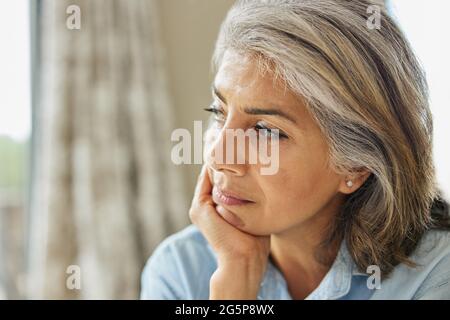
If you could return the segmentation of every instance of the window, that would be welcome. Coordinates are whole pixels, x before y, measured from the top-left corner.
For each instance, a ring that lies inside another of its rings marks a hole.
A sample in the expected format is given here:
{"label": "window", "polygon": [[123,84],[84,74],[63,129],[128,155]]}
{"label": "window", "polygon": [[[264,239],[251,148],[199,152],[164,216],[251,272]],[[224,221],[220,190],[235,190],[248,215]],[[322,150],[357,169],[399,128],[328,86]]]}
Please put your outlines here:
{"label": "window", "polygon": [[434,155],[439,185],[449,201],[450,197],[450,146],[449,142],[450,118],[450,92],[449,88],[450,62],[448,58],[450,54],[450,41],[447,15],[450,11],[450,0],[391,0],[390,4],[394,15],[397,19],[426,71],[430,92],[430,103],[434,121]]}
{"label": "window", "polygon": [[30,45],[29,0],[17,0],[15,1],[3,1],[0,5],[0,38],[6,45],[2,46],[0,64],[0,86],[1,90],[0,99],[0,298],[20,298],[21,284],[21,271],[24,254],[24,227],[27,186],[28,147],[30,139],[31,125],[31,112]]}

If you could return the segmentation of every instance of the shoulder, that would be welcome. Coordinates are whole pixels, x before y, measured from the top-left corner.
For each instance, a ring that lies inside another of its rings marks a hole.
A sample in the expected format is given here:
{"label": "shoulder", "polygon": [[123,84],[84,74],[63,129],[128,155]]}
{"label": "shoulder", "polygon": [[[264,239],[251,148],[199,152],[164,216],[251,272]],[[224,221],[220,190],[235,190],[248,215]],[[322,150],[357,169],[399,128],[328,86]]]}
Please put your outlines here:
{"label": "shoulder", "polygon": [[152,299],[208,299],[209,284],[209,280],[216,267],[216,258],[214,252],[204,237],[195,225],[191,225],[168,237],[158,245],[148,260],[144,268],[141,278],[141,298]]}
{"label": "shoulder", "polygon": [[416,264],[415,266],[408,266],[404,264],[398,265],[390,275],[381,284],[381,290],[377,290],[372,298],[385,299],[450,299],[450,231],[432,230],[428,230],[422,237],[413,253],[410,256],[410,260]]}
{"label": "shoulder", "polygon": [[450,231],[438,230],[429,230],[423,237],[419,245],[412,256],[412,260],[418,264],[418,269],[423,271],[422,277],[423,281],[413,297],[415,299],[450,299]]}
{"label": "shoulder", "polygon": [[161,269],[161,263],[168,262],[176,263],[178,267],[187,268],[193,268],[201,266],[206,261],[215,261],[215,254],[203,235],[197,227],[197,226],[191,224],[180,231],[171,235],[162,241],[157,247],[146,264],[157,269]]}

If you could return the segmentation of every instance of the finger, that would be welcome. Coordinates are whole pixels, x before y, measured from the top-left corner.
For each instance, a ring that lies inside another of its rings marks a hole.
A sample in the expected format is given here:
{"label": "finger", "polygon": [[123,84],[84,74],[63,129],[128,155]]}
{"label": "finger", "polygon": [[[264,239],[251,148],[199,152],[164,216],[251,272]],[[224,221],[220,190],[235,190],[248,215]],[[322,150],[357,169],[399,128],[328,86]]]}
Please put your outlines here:
{"label": "finger", "polygon": [[233,213],[222,206],[221,205],[217,205],[216,208],[216,210],[222,217],[224,219],[229,223],[238,228],[241,227],[245,226],[244,225],[243,221],[237,216]]}
{"label": "finger", "polygon": [[204,164],[202,168],[198,178],[197,183],[194,194],[194,199],[196,199],[201,202],[202,202],[206,200],[210,200],[211,198],[212,185],[210,179],[206,164]]}
{"label": "finger", "polygon": [[207,240],[215,250],[221,251],[223,250],[228,251],[232,249],[225,246],[233,243],[235,239],[239,238],[241,231],[233,226],[228,222],[219,214],[214,206],[205,205],[202,209],[203,210],[197,217],[195,223]]}
{"label": "finger", "polygon": [[217,207],[205,206],[208,210],[203,211],[196,222],[197,226],[220,259],[220,257],[227,259],[231,257],[241,257],[244,255],[250,257],[267,257],[270,250],[270,236],[256,236],[248,233],[238,228],[225,218],[225,212],[232,213],[219,205]]}

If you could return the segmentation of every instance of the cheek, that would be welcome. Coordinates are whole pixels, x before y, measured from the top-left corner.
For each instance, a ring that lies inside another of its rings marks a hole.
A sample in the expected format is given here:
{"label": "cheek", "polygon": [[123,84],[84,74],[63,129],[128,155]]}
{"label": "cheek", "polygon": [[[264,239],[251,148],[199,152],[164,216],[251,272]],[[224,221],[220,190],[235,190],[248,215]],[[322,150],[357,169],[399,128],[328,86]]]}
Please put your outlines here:
{"label": "cheek", "polygon": [[285,170],[280,168],[279,174],[267,178],[263,185],[267,186],[264,191],[265,196],[266,194],[267,205],[272,208],[276,208],[279,211],[286,212],[291,212],[300,207],[298,206],[304,206],[314,197],[315,191],[317,188],[317,183],[314,179],[312,174],[307,171],[305,172],[298,169],[294,172]]}
{"label": "cheek", "polygon": [[[336,194],[339,180],[337,175],[328,168],[326,159],[305,153],[304,156],[297,156],[290,159],[281,159],[279,172],[275,175],[262,177],[261,185],[266,199],[265,207],[268,215],[283,219],[295,219],[299,217],[306,217],[314,215],[317,212]],[[280,212],[284,214],[280,218]]]}

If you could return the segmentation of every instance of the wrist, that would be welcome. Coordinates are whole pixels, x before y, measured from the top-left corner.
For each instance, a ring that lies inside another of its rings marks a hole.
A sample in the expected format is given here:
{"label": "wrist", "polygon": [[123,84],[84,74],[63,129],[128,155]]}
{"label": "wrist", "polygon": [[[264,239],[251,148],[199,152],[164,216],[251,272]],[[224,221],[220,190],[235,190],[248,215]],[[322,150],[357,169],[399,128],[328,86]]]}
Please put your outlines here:
{"label": "wrist", "polygon": [[264,276],[266,266],[259,261],[248,259],[240,259],[236,260],[231,260],[221,261],[218,266],[210,281],[210,299],[256,299]]}

